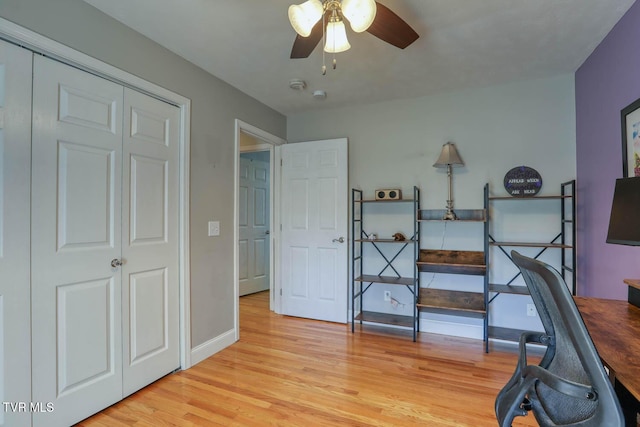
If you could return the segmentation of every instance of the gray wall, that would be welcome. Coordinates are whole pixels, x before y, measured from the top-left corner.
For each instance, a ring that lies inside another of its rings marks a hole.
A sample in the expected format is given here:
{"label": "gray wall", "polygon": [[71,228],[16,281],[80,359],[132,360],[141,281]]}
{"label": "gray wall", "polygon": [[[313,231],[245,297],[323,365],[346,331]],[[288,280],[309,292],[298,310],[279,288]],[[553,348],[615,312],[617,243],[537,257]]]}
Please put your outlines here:
{"label": "gray wall", "polygon": [[[286,117],[260,103],[109,17],[81,0],[0,0],[0,16],[6,19],[68,46],[191,99],[191,176],[190,181],[191,201],[190,206],[191,248],[191,295],[192,347],[196,346],[232,329],[234,320],[233,247],[233,195],[234,119],[239,119],[280,137],[286,135]],[[219,220],[221,224],[221,237],[206,237],[208,220]]]}
{"label": "gray wall", "polygon": [[[288,142],[349,137],[349,186],[364,190],[365,198],[371,198],[376,188],[401,188],[404,196],[411,197],[414,184],[421,189],[421,208],[444,209],[447,197],[446,170],[432,167],[445,143],[450,141],[455,143],[466,166],[454,169],[453,184],[454,207],[461,209],[483,208],[483,185],[489,182],[492,195],[506,195],[502,179],[510,168],[522,165],[533,167],[543,176],[542,194],[559,194],[561,182],[576,178],[574,80],[571,73],[551,78],[527,81],[406,100],[392,101],[364,106],[305,113],[289,116],[287,122]],[[560,203],[534,202],[492,204],[493,236],[498,240],[550,241],[560,230]],[[425,223],[422,235],[423,247],[451,249],[482,250],[484,240],[481,227],[471,223]],[[538,318],[526,317],[526,304],[532,301],[527,297],[500,295],[492,305],[490,322],[498,326],[518,325],[524,329],[539,327]],[[368,225],[381,236],[390,236],[398,230],[409,236],[413,232],[411,211],[397,212],[381,208],[377,215],[368,216]],[[482,282],[476,277],[440,274],[423,274],[421,285],[447,289],[481,290]],[[411,314],[410,294],[400,292],[399,287],[389,288],[404,306],[394,308],[383,300],[383,286],[377,286],[364,296],[369,309],[401,314]],[[470,320],[429,314],[422,317],[442,322],[440,332],[478,337],[479,324],[469,327]],[[491,280],[503,284],[515,271],[515,267],[494,248]],[[373,250],[369,262],[376,273],[385,265]],[[559,253],[549,250],[542,259],[558,266]],[[413,260],[409,257],[398,265],[411,275]],[[523,254],[532,256],[536,253],[528,248],[518,248]],[[434,322],[428,322],[422,330],[429,331]],[[466,324],[457,328],[459,321]]]}

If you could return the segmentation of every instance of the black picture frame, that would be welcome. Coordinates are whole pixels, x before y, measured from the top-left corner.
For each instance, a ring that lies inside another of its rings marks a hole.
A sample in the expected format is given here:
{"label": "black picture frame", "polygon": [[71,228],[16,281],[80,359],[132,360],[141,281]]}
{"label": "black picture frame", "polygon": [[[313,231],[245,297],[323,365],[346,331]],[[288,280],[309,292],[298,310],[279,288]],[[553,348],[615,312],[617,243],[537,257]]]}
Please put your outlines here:
{"label": "black picture frame", "polygon": [[623,177],[629,177],[640,176],[640,98],[621,110],[622,149],[623,171]]}

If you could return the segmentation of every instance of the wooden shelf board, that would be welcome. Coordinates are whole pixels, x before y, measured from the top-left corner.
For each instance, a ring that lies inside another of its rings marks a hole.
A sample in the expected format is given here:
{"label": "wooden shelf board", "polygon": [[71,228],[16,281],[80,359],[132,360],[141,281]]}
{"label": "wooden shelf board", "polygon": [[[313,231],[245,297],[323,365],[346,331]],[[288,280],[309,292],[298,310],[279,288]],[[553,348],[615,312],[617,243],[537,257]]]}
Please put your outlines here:
{"label": "wooden shelf board", "polygon": [[486,222],[486,211],[483,209],[458,209],[453,211],[457,215],[457,220],[443,220],[446,210],[439,210],[427,209],[427,210],[418,210],[418,221],[437,221],[460,222]]}
{"label": "wooden shelf board", "polygon": [[546,243],[524,242],[502,242],[497,241],[495,242],[489,242],[489,246],[499,246],[522,247],[539,247],[556,248],[571,249],[572,247],[571,245],[551,243]]}
{"label": "wooden shelf board", "polygon": [[529,289],[525,286],[515,286],[500,284],[489,284],[489,291],[492,292],[504,293],[522,295],[529,295]]}
{"label": "wooden shelf board", "polygon": [[421,249],[417,264],[418,270],[422,272],[430,272],[456,274],[479,275],[484,275],[486,272],[485,257],[484,252],[478,251],[433,250]]}
{"label": "wooden shelf board", "polygon": [[379,239],[355,239],[355,242],[376,243],[406,243],[411,244],[416,243],[416,240],[410,239],[405,240],[383,239],[377,238]]}
{"label": "wooden shelf board", "polygon": [[466,312],[473,316],[483,316],[486,312],[484,304],[484,295],[481,293],[425,288],[421,288],[419,294],[417,306],[420,309],[425,309],[447,311]]}
{"label": "wooden shelf board", "polygon": [[411,328],[414,324],[414,320],[412,316],[405,316],[401,315],[367,311],[363,311],[355,317],[355,320],[360,321],[393,325],[407,327]]}
{"label": "wooden shelf board", "polygon": [[400,285],[413,286],[417,279],[412,278],[389,276],[367,275],[363,275],[355,279],[355,281],[360,282],[369,282],[385,284],[396,285]]}
{"label": "wooden shelf board", "polygon": [[556,199],[571,198],[571,195],[548,195],[546,196],[521,197],[505,196],[490,196],[488,200],[551,200]]}
{"label": "wooden shelf board", "polygon": [[487,312],[483,311],[474,311],[457,308],[453,308],[437,307],[426,305],[417,305],[417,307],[421,312],[425,312],[425,311],[438,314],[452,315],[465,317],[472,318],[484,318]]}
{"label": "wooden shelf board", "polygon": [[442,264],[425,262],[417,262],[417,267],[420,272],[429,272],[451,274],[476,275],[480,275],[481,276],[486,274],[486,266],[467,265],[457,264],[459,265],[454,265],[443,263]]}
{"label": "wooden shelf board", "polygon": [[384,200],[368,199],[356,200],[353,202],[358,203],[395,203],[410,202],[414,202],[414,199],[406,199],[402,198],[404,199],[390,200]]}

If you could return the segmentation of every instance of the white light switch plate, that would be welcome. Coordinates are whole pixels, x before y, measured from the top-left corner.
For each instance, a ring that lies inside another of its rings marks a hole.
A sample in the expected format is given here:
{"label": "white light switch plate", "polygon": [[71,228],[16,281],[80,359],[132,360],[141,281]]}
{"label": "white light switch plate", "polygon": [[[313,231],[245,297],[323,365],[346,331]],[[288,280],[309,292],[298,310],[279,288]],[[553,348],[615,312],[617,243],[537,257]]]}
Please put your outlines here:
{"label": "white light switch plate", "polygon": [[219,236],[220,234],[220,222],[218,221],[209,221],[208,224],[208,236]]}

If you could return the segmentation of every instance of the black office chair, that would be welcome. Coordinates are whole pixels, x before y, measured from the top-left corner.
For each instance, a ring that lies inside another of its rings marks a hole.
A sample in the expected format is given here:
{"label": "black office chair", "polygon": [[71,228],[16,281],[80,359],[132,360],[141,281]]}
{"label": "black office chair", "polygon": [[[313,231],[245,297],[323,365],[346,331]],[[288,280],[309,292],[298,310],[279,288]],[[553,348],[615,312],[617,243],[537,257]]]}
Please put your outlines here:
{"label": "black office chair", "polygon": [[[501,427],[509,427],[516,416],[524,416],[531,410],[540,426],[604,426],[609,427],[624,426],[624,418],[617,398],[574,301],[561,275],[552,266],[511,251],[512,259],[519,268],[541,319],[545,332],[524,332],[519,341],[520,356],[513,376],[497,396],[495,404],[496,416]],[[526,343],[537,343],[546,346],[545,354],[538,365],[527,363]]]}

